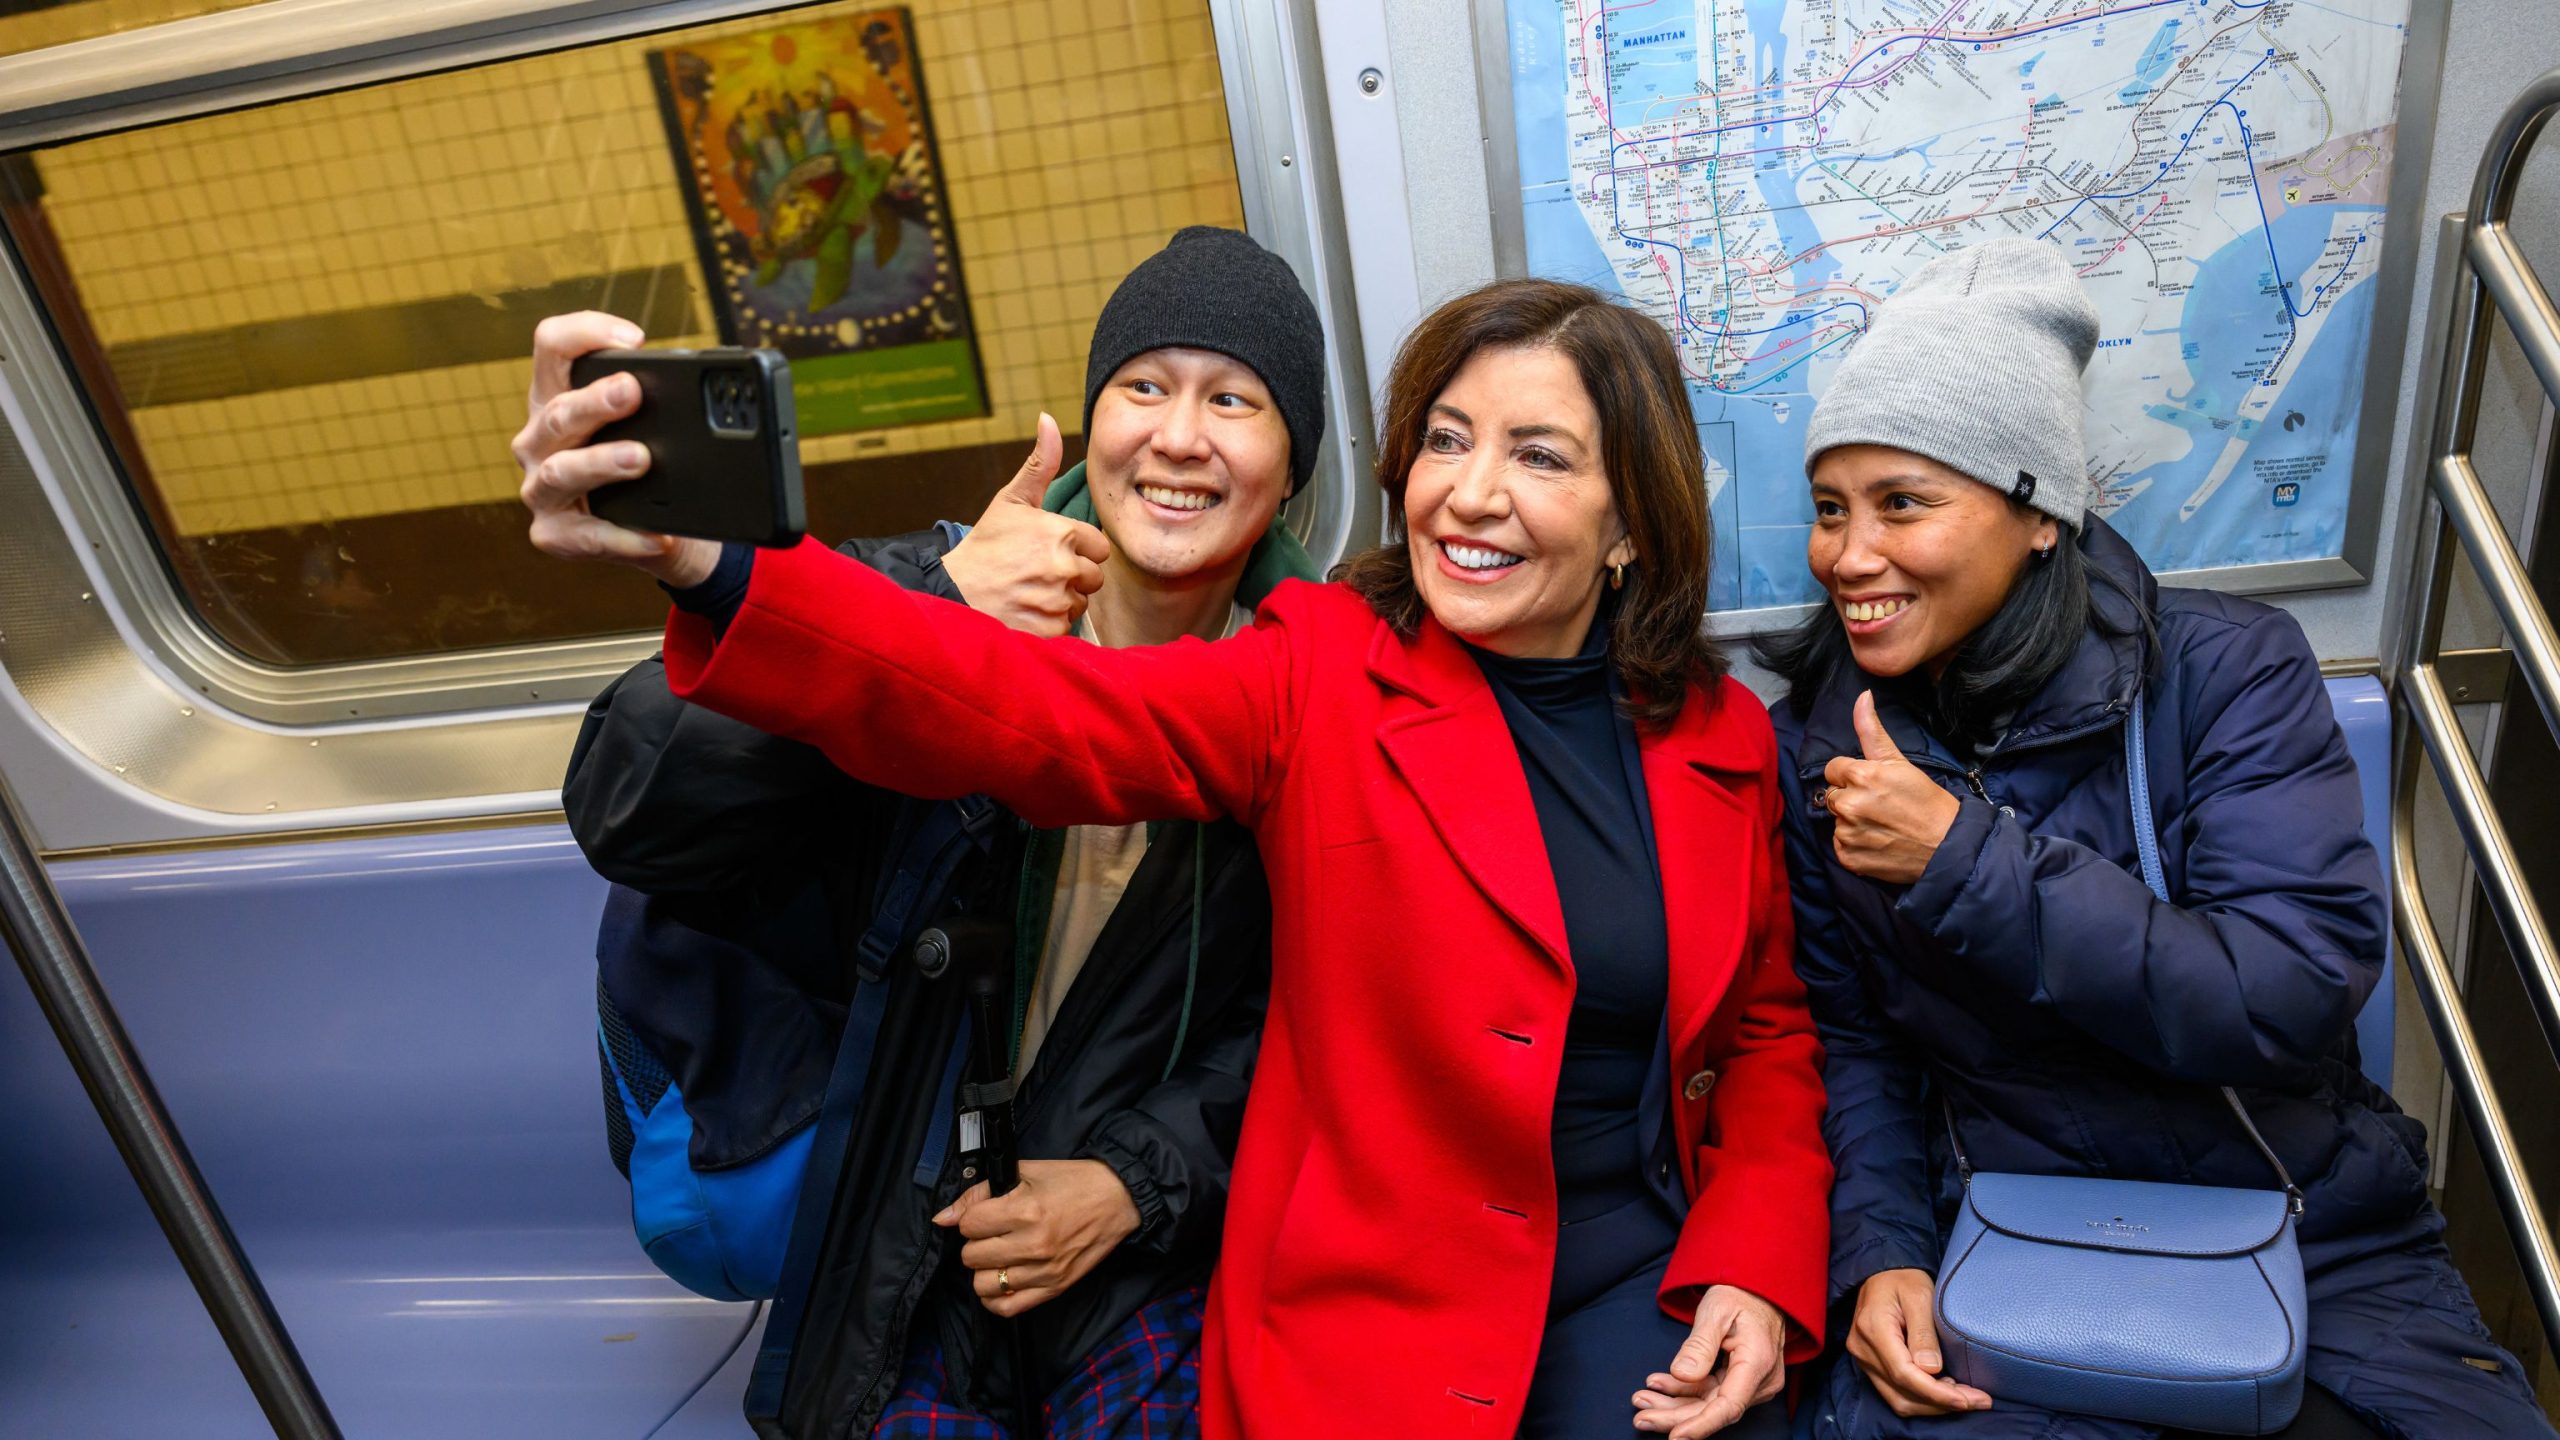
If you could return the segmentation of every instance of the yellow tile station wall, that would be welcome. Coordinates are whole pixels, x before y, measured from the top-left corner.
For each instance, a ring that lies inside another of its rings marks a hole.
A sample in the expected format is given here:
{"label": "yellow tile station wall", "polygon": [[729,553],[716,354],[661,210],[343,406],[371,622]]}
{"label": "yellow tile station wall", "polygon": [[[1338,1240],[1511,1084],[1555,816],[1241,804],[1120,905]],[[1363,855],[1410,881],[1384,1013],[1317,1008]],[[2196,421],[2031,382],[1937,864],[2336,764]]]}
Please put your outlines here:
{"label": "yellow tile station wall", "polygon": [[[38,155],[48,214],[98,337],[106,346],[459,295],[481,296],[650,266],[679,266],[691,278],[698,334],[653,336],[653,343],[716,344],[679,181],[643,55],[673,38],[657,36],[74,143]],[[1028,436],[1045,407],[1072,432],[1080,420],[1084,350],[1100,306],[1119,277],[1184,224],[1243,224],[1220,79],[1205,0],[1026,1],[921,0],[910,8],[993,413],[985,418],[807,440],[803,463],[1009,441]],[[505,443],[522,421],[529,365],[512,358],[190,403],[150,405],[144,377],[124,376],[148,465],[180,532],[195,535],[507,499],[519,481]],[[735,34],[879,8],[858,4],[786,11],[682,35]]]}

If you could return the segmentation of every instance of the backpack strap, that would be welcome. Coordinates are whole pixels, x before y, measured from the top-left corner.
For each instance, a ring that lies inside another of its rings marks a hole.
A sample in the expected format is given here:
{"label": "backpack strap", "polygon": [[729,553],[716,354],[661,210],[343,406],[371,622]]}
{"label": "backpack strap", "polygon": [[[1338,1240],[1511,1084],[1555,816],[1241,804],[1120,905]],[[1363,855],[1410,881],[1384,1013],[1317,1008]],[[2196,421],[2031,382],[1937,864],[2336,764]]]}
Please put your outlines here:
{"label": "backpack strap", "polygon": [[817,1120],[782,1271],[747,1387],[745,1409],[751,1419],[778,1417],[802,1317],[855,1124],[860,1114],[881,1024],[885,1015],[891,967],[932,914],[944,904],[963,861],[989,850],[1002,810],[984,795],[970,795],[947,802],[909,802],[892,834],[888,863],[883,868],[869,923],[855,948],[855,983],[835,1061]]}
{"label": "backpack strap", "polygon": [[972,795],[937,803],[909,802],[892,834],[889,863],[883,867],[870,921],[856,945],[856,976],[864,984],[876,983],[914,940],[933,910],[941,906],[960,863],[969,853],[987,851],[1000,809],[985,795]]}

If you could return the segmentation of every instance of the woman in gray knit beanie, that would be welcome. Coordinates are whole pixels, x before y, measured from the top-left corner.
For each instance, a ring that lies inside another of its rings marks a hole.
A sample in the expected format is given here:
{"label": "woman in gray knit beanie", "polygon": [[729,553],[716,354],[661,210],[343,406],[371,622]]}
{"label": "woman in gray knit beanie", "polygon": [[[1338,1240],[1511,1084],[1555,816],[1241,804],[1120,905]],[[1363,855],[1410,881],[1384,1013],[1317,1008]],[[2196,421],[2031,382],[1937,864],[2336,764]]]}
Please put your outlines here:
{"label": "woman in gray knit beanie", "polygon": [[[1773,710],[1782,773],[1799,788],[1785,821],[1800,974],[1825,1044],[1826,1135],[1836,1167],[1830,1287],[1844,1358],[1808,1402],[1815,1436],[1863,1440],[1910,1435],[2087,1440],[2233,1430],[2293,1437],[2553,1436],[2515,1359],[2488,1336],[2427,1199],[2424,1133],[2360,1068],[2352,1022],[2382,974],[2388,927],[2359,787],[2309,645],[2286,613],[2226,594],[2166,588],[2090,507],[2079,389],[2100,323],[2059,249],[2010,239],[1935,259],[1901,286],[1839,369],[1809,425],[1810,565],[1830,603],[1759,652],[1790,688]],[[1968,1338],[1987,1315],[2013,1325],[2042,1299],[2030,1286],[1968,1278],[1962,1307],[1938,1281],[1961,1180],[1956,1138],[1975,1169],[2276,1191],[2275,1157],[2299,1184],[2308,1340],[2270,1306],[2179,1307],[2142,1294],[2066,1299],[2120,1306],[2122,1324],[2064,1326],[2087,1360],[2066,1385]],[[2251,1418],[2211,1424],[2144,1382],[2179,1347],[2232,1373],[2265,1375]],[[2156,844],[2160,894],[2144,878],[2140,830]],[[2223,1099],[2233,1086],[2266,1152]]]}

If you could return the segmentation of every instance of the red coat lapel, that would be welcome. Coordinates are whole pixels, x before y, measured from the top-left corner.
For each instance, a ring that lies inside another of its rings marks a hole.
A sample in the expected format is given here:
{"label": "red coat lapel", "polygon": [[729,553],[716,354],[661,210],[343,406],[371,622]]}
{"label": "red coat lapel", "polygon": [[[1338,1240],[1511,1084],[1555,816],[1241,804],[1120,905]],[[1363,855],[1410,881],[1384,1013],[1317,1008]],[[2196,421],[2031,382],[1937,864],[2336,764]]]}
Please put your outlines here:
{"label": "red coat lapel", "polygon": [[1749,803],[1720,777],[1756,777],[1761,762],[1739,728],[1714,710],[1738,702],[1713,688],[1693,697],[1669,731],[1640,734],[1639,745],[1656,836],[1669,945],[1668,1021],[1674,1057],[1690,1052],[1729,985],[1747,939],[1755,902],[1754,873],[1757,828]]}
{"label": "red coat lapel", "polygon": [[1377,730],[1378,741],[1417,799],[1453,858],[1488,900],[1570,973],[1563,915],[1523,769],[1499,704],[1473,660],[1453,637],[1426,618],[1418,635],[1405,641],[1380,624],[1368,655],[1371,675],[1416,702],[1410,706],[1390,705]]}

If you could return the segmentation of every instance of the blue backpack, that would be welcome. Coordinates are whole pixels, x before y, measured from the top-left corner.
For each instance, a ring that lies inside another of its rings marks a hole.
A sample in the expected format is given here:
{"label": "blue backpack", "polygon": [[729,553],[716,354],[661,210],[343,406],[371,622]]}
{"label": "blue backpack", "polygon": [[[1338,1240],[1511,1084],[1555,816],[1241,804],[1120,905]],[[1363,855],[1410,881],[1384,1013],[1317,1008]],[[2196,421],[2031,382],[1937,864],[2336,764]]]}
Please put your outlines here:
{"label": "blue backpack", "polygon": [[[886,1002],[888,975],[949,897],[954,879],[968,857],[989,853],[1002,810],[981,795],[955,801],[905,803],[878,877],[871,918],[856,947],[854,983],[822,1097],[771,1096],[788,1129],[781,1139],[736,1164],[696,1165],[693,1120],[671,1068],[626,1021],[599,975],[597,1042],[610,1153],[630,1184],[633,1225],[643,1248],[659,1269],[700,1295],[723,1301],[775,1299],[767,1324],[767,1351],[779,1340],[784,1358],[826,1222],[828,1202],[862,1098]],[[735,955],[735,947],[651,916],[649,898],[618,885],[611,892],[599,938],[600,959],[647,943],[658,947],[657,966],[713,965]]]}

